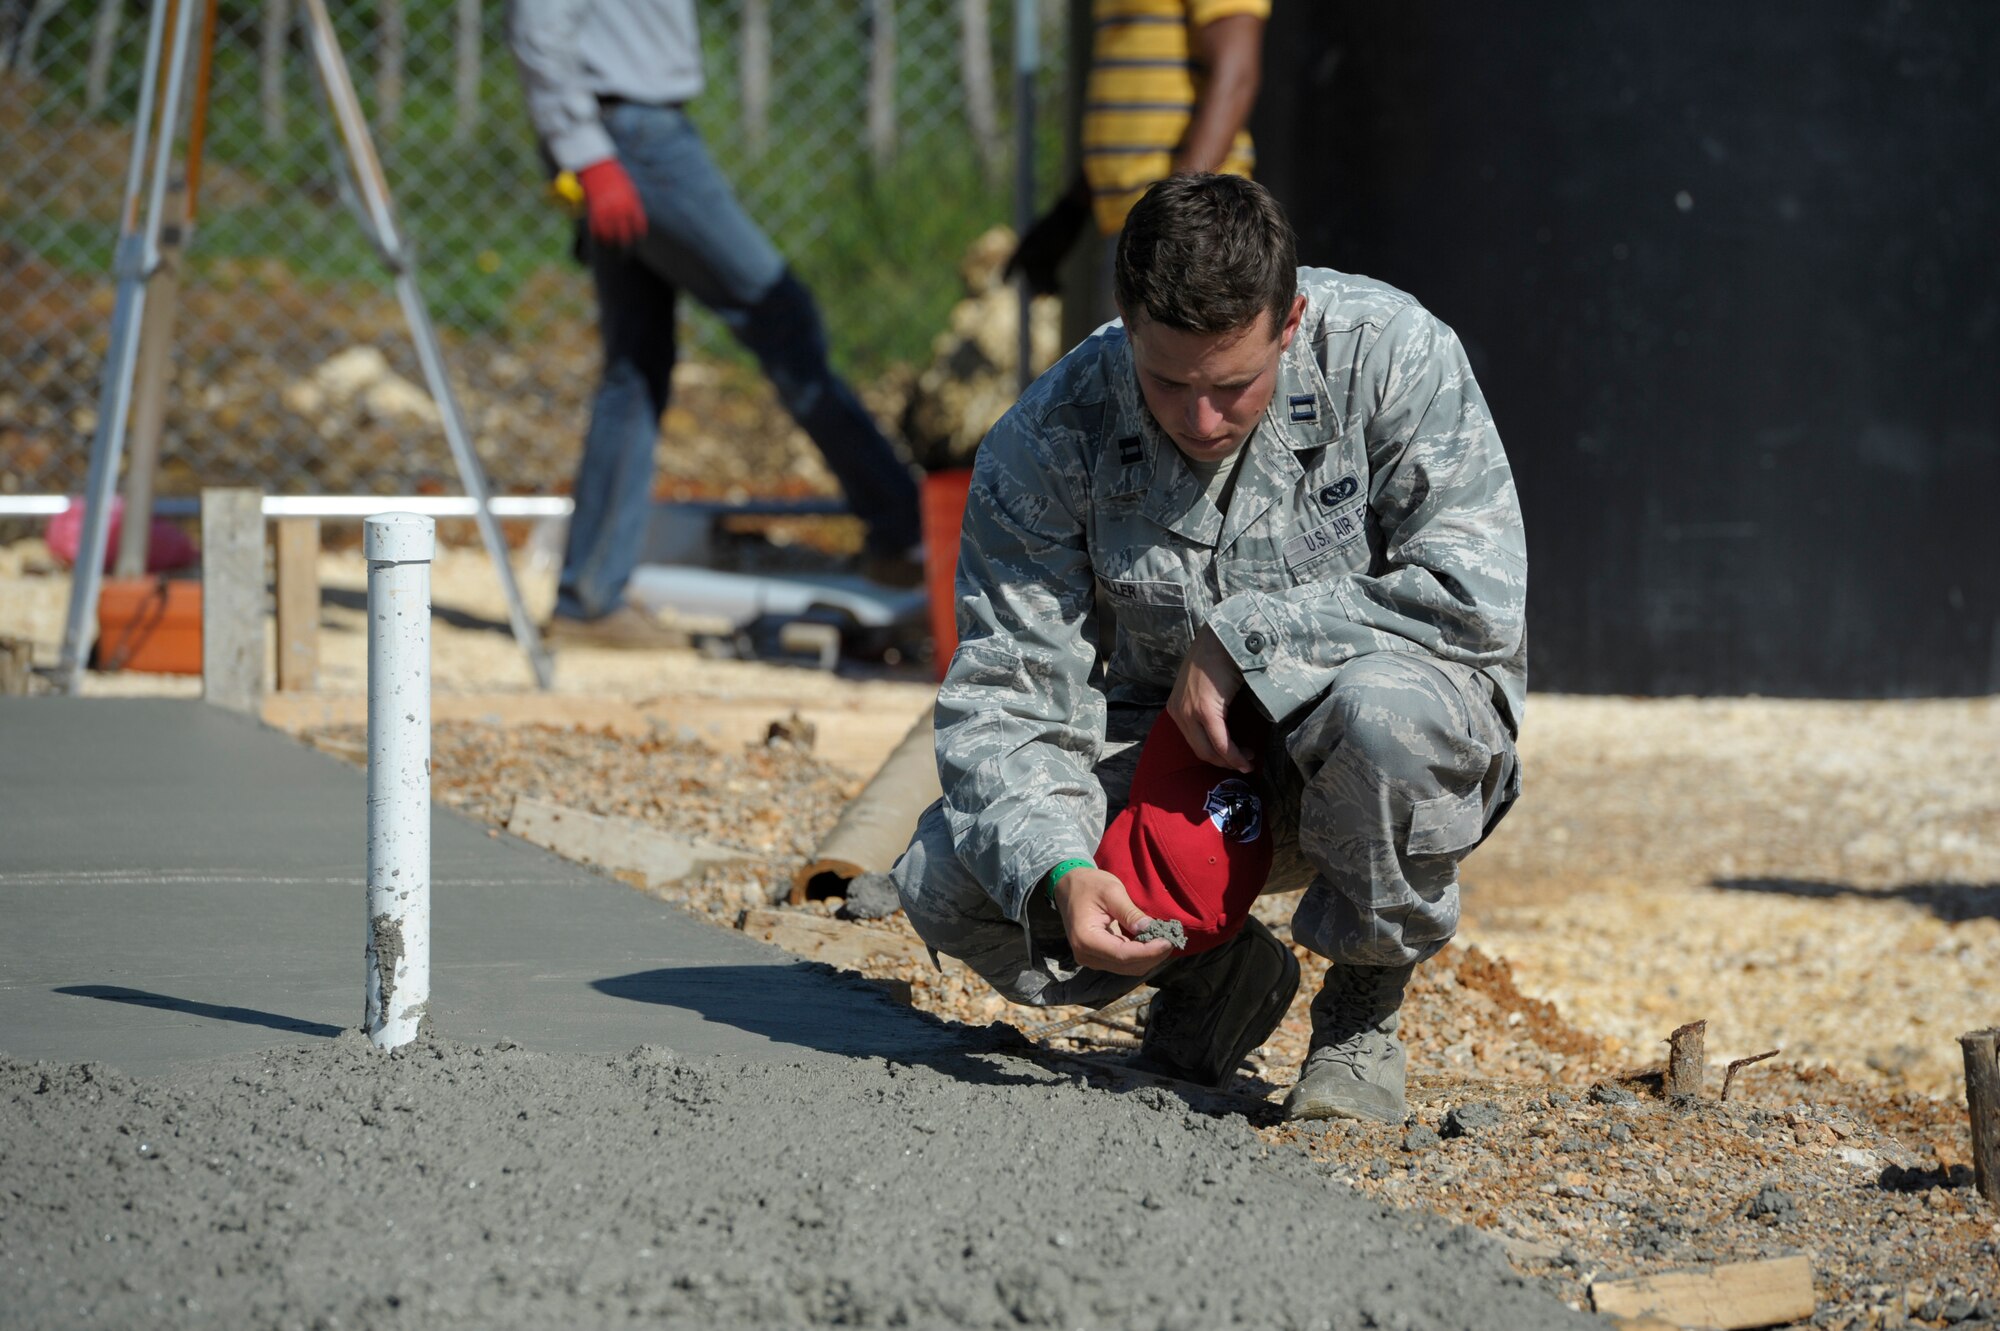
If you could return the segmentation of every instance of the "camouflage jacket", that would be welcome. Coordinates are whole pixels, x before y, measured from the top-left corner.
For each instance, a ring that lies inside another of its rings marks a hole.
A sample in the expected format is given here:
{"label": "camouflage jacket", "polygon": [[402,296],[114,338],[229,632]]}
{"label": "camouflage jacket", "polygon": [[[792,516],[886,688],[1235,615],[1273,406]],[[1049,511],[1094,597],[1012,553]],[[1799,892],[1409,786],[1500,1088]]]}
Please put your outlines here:
{"label": "camouflage jacket", "polygon": [[[1525,699],[1525,544],[1510,467],[1458,338],[1410,297],[1381,283],[1324,269],[1300,269],[1306,316],[1283,360],[1271,404],[1247,444],[1225,516],[1143,405],[1122,325],[1103,328],[1040,378],[986,437],[976,459],[955,580],[958,647],[935,705],[936,741],[946,813],[961,860],[1014,919],[1040,879],[1062,859],[1092,857],[1106,818],[1103,793],[1091,775],[1104,743],[1107,703],[1163,704],[1196,632],[1212,627],[1262,710],[1281,725],[1324,694],[1339,666],[1361,653],[1405,650],[1460,664],[1490,677],[1509,725],[1517,727]],[[1097,591],[1115,622],[1100,660]]]}

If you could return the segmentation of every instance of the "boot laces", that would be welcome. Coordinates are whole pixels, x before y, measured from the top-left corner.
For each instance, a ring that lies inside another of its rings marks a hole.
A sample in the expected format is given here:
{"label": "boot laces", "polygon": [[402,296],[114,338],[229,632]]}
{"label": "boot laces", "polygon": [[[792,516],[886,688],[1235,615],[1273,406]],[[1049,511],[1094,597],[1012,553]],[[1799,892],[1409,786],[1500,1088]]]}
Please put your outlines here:
{"label": "boot laces", "polygon": [[1323,1061],[1336,1061],[1359,1075],[1362,1062],[1375,1062],[1377,1045],[1394,1038],[1377,1029],[1378,1023],[1398,1009],[1407,973],[1401,968],[1342,967],[1334,983],[1328,986],[1316,1008],[1323,1014],[1324,1040],[1312,1052]]}

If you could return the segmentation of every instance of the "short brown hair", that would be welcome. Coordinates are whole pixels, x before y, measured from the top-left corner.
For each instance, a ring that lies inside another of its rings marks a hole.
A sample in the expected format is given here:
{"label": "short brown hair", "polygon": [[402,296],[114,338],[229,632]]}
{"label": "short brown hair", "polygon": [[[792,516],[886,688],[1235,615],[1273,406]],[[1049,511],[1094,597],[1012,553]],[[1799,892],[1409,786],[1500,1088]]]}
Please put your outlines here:
{"label": "short brown hair", "polygon": [[1154,184],[1131,210],[1117,242],[1114,278],[1116,300],[1128,321],[1142,313],[1153,322],[1185,332],[1217,333],[1250,326],[1265,309],[1281,327],[1297,291],[1295,234],[1276,200],[1261,186],[1241,176],[1190,172]]}

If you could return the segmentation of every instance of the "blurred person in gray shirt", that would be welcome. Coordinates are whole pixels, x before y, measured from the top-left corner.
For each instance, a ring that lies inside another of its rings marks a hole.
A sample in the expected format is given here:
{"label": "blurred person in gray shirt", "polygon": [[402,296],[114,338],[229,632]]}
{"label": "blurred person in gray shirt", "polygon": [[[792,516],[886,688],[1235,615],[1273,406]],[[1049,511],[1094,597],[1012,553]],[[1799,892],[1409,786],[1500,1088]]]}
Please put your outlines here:
{"label": "blurred person in gray shirt", "polygon": [[813,296],[744,210],[683,109],[705,86],[694,0],[510,0],[509,33],[535,131],[555,168],[575,174],[584,193],[583,249],[596,289],[605,362],[573,487],[575,504],[549,637],[614,646],[657,646],[667,637],[623,598],[648,525],[655,446],[676,356],[676,306],[683,289],[707,306],[758,359],[788,410],[816,445],[867,529],[863,569],[884,580],[913,584],[920,573],[918,497],[913,475],[850,387],[830,367],[825,329]]}

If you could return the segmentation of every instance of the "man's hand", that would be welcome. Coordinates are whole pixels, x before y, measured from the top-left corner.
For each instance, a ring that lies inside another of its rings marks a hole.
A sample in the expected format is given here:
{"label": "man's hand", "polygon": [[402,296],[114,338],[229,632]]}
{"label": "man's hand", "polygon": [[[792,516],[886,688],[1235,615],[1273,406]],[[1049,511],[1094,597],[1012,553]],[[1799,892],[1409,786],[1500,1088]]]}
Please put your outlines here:
{"label": "man's hand", "polygon": [[1002,275],[1009,279],[1024,274],[1031,293],[1038,295],[1054,294],[1059,290],[1058,268],[1075,243],[1089,218],[1088,190],[1079,179],[1044,215],[1032,223],[1005,267]]}
{"label": "man's hand", "polygon": [[1074,957],[1081,966],[1122,975],[1137,976],[1150,972],[1175,949],[1165,938],[1142,944],[1133,939],[1150,921],[1132,902],[1123,883],[1112,873],[1089,867],[1077,867],[1062,876],[1055,889],[1057,905]]}
{"label": "man's hand", "polygon": [[616,158],[607,158],[582,168],[576,174],[584,191],[589,231],[593,240],[604,245],[621,248],[635,244],[647,232],[647,220],[642,201],[630,177]]}
{"label": "man's hand", "polygon": [[1231,702],[1243,685],[1242,675],[1218,638],[1206,627],[1195,640],[1178,674],[1166,707],[1197,757],[1202,761],[1246,773],[1254,770],[1254,757],[1237,744],[1228,731],[1227,714]]}

